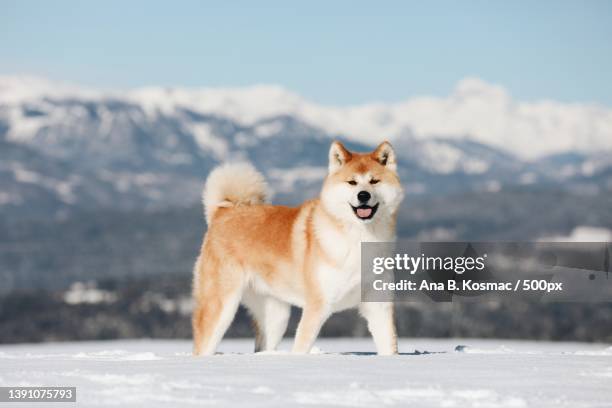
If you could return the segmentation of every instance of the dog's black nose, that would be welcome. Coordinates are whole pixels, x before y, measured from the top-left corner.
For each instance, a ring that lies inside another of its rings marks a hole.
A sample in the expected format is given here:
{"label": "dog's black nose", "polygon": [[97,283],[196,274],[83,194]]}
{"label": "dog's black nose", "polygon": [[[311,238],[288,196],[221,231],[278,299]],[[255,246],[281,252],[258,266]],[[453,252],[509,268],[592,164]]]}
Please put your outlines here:
{"label": "dog's black nose", "polygon": [[358,200],[362,203],[366,203],[370,200],[371,196],[371,195],[369,192],[365,191],[360,191],[357,195]]}

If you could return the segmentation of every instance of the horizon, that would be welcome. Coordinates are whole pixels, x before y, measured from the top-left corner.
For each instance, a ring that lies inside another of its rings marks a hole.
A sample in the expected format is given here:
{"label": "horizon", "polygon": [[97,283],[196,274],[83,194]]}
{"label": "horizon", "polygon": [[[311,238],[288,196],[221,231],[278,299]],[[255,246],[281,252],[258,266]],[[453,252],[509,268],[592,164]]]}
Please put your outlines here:
{"label": "horizon", "polygon": [[[94,97],[123,96],[149,90],[200,92],[212,91],[217,92],[237,92],[261,90],[266,91],[280,91],[292,96],[298,97],[301,101],[322,107],[335,108],[352,108],[379,105],[388,107],[395,106],[423,98],[431,98],[439,100],[445,99],[457,93],[464,85],[481,87],[490,91],[501,93],[515,103],[535,104],[550,103],[567,106],[581,106],[608,109],[612,108],[612,103],[608,104],[595,101],[567,101],[546,97],[531,99],[522,99],[513,94],[510,89],[500,83],[492,82],[476,76],[468,76],[459,79],[449,88],[448,92],[439,94],[431,93],[409,94],[394,101],[376,100],[367,100],[357,103],[338,104],[319,102],[310,98],[294,89],[290,88],[278,83],[257,83],[242,85],[216,85],[206,86],[177,84],[173,85],[154,84],[134,86],[96,86],[77,81],[66,79],[60,79],[28,73],[0,73],[0,80],[17,81],[25,83],[46,84],[51,85],[55,91],[83,91]],[[41,88],[35,92],[39,95],[45,94],[49,89]],[[0,95],[4,92],[8,94],[5,89],[0,89]]]}

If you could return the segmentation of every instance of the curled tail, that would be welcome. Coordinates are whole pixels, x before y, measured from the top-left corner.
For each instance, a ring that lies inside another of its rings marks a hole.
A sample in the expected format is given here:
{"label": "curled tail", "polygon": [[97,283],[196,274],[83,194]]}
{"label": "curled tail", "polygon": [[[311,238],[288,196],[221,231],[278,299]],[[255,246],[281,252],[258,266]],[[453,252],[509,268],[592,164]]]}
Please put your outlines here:
{"label": "curled tail", "polygon": [[246,205],[261,204],[267,202],[268,198],[268,189],[264,176],[251,165],[247,163],[239,163],[237,164],[226,164],[216,167],[209,175],[205,184],[202,196],[207,224],[210,226],[213,217],[218,207],[229,207],[241,205]]}

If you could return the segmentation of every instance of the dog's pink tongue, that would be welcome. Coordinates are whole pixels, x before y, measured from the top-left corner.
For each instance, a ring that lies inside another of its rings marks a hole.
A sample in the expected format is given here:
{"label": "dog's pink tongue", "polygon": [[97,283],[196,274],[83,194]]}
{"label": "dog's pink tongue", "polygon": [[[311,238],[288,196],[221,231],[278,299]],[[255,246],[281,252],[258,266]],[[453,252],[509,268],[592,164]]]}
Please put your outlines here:
{"label": "dog's pink tongue", "polygon": [[358,208],[357,211],[357,215],[361,218],[365,218],[369,217],[372,211],[372,209],[370,208]]}

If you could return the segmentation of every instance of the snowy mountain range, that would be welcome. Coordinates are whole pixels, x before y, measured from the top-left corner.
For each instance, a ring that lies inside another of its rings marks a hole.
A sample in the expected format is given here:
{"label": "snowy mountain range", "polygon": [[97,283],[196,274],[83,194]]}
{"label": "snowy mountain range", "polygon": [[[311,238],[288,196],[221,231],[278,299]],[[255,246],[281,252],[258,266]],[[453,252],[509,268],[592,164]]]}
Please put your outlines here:
{"label": "snowy mountain range", "polygon": [[[29,103],[38,103],[44,99],[74,99],[92,103],[108,100],[119,100],[139,106],[146,115],[172,114],[182,109],[188,109],[198,113],[223,117],[244,125],[252,125],[266,118],[278,116],[291,116],[329,134],[340,134],[369,145],[382,138],[396,139],[408,134],[420,138],[440,137],[467,138],[505,150],[523,158],[532,158],[569,151],[585,153],[612,149],[612,109],[594,104],[566,104],[553,101],[523,102],[515,101],[504,88],[473,78],[467,78],[459,82],[451,94],[443,98],[416,96],[399,103],[377,103],[345,107],[320,106],[278,86],[265,85],[240,88],[193,89],[152,87],[125,91],[100,91],[39,78],[0,76],[0,105],[14,107]],[[16,139],[28,138],[28,133],[36,130],[35,124],[29,121],[30,127],[19,127],[9,134]]]}
{"label": "snowy mountain range", "polygon": [[326,171],[327,149],[332,138],[342,139],[356,150],[367,150],[385,138],[393,142],[400,158],[401,175],[409,194],[441,194],[460,191],[498,191],[506,186],[547,185],[589,193],[612,190],[612,109],[600,106],[547,101],[528,103],[514,101],[503,88],[474,79],[462,80],[448,98],[416,97],[394,104],[373,104],[351,107],[319,106],[277,86],[219,89],[145,88],[127,91],[103,91],[31,77],[0,77],[0,207],[7,215],[54,215],[75,209],[107,207],[125,209],[192,205],[197,201],[204,178],[210,168],[224,160],[251,160],[271,179],[278,201],[294,202],[315,194]]}

